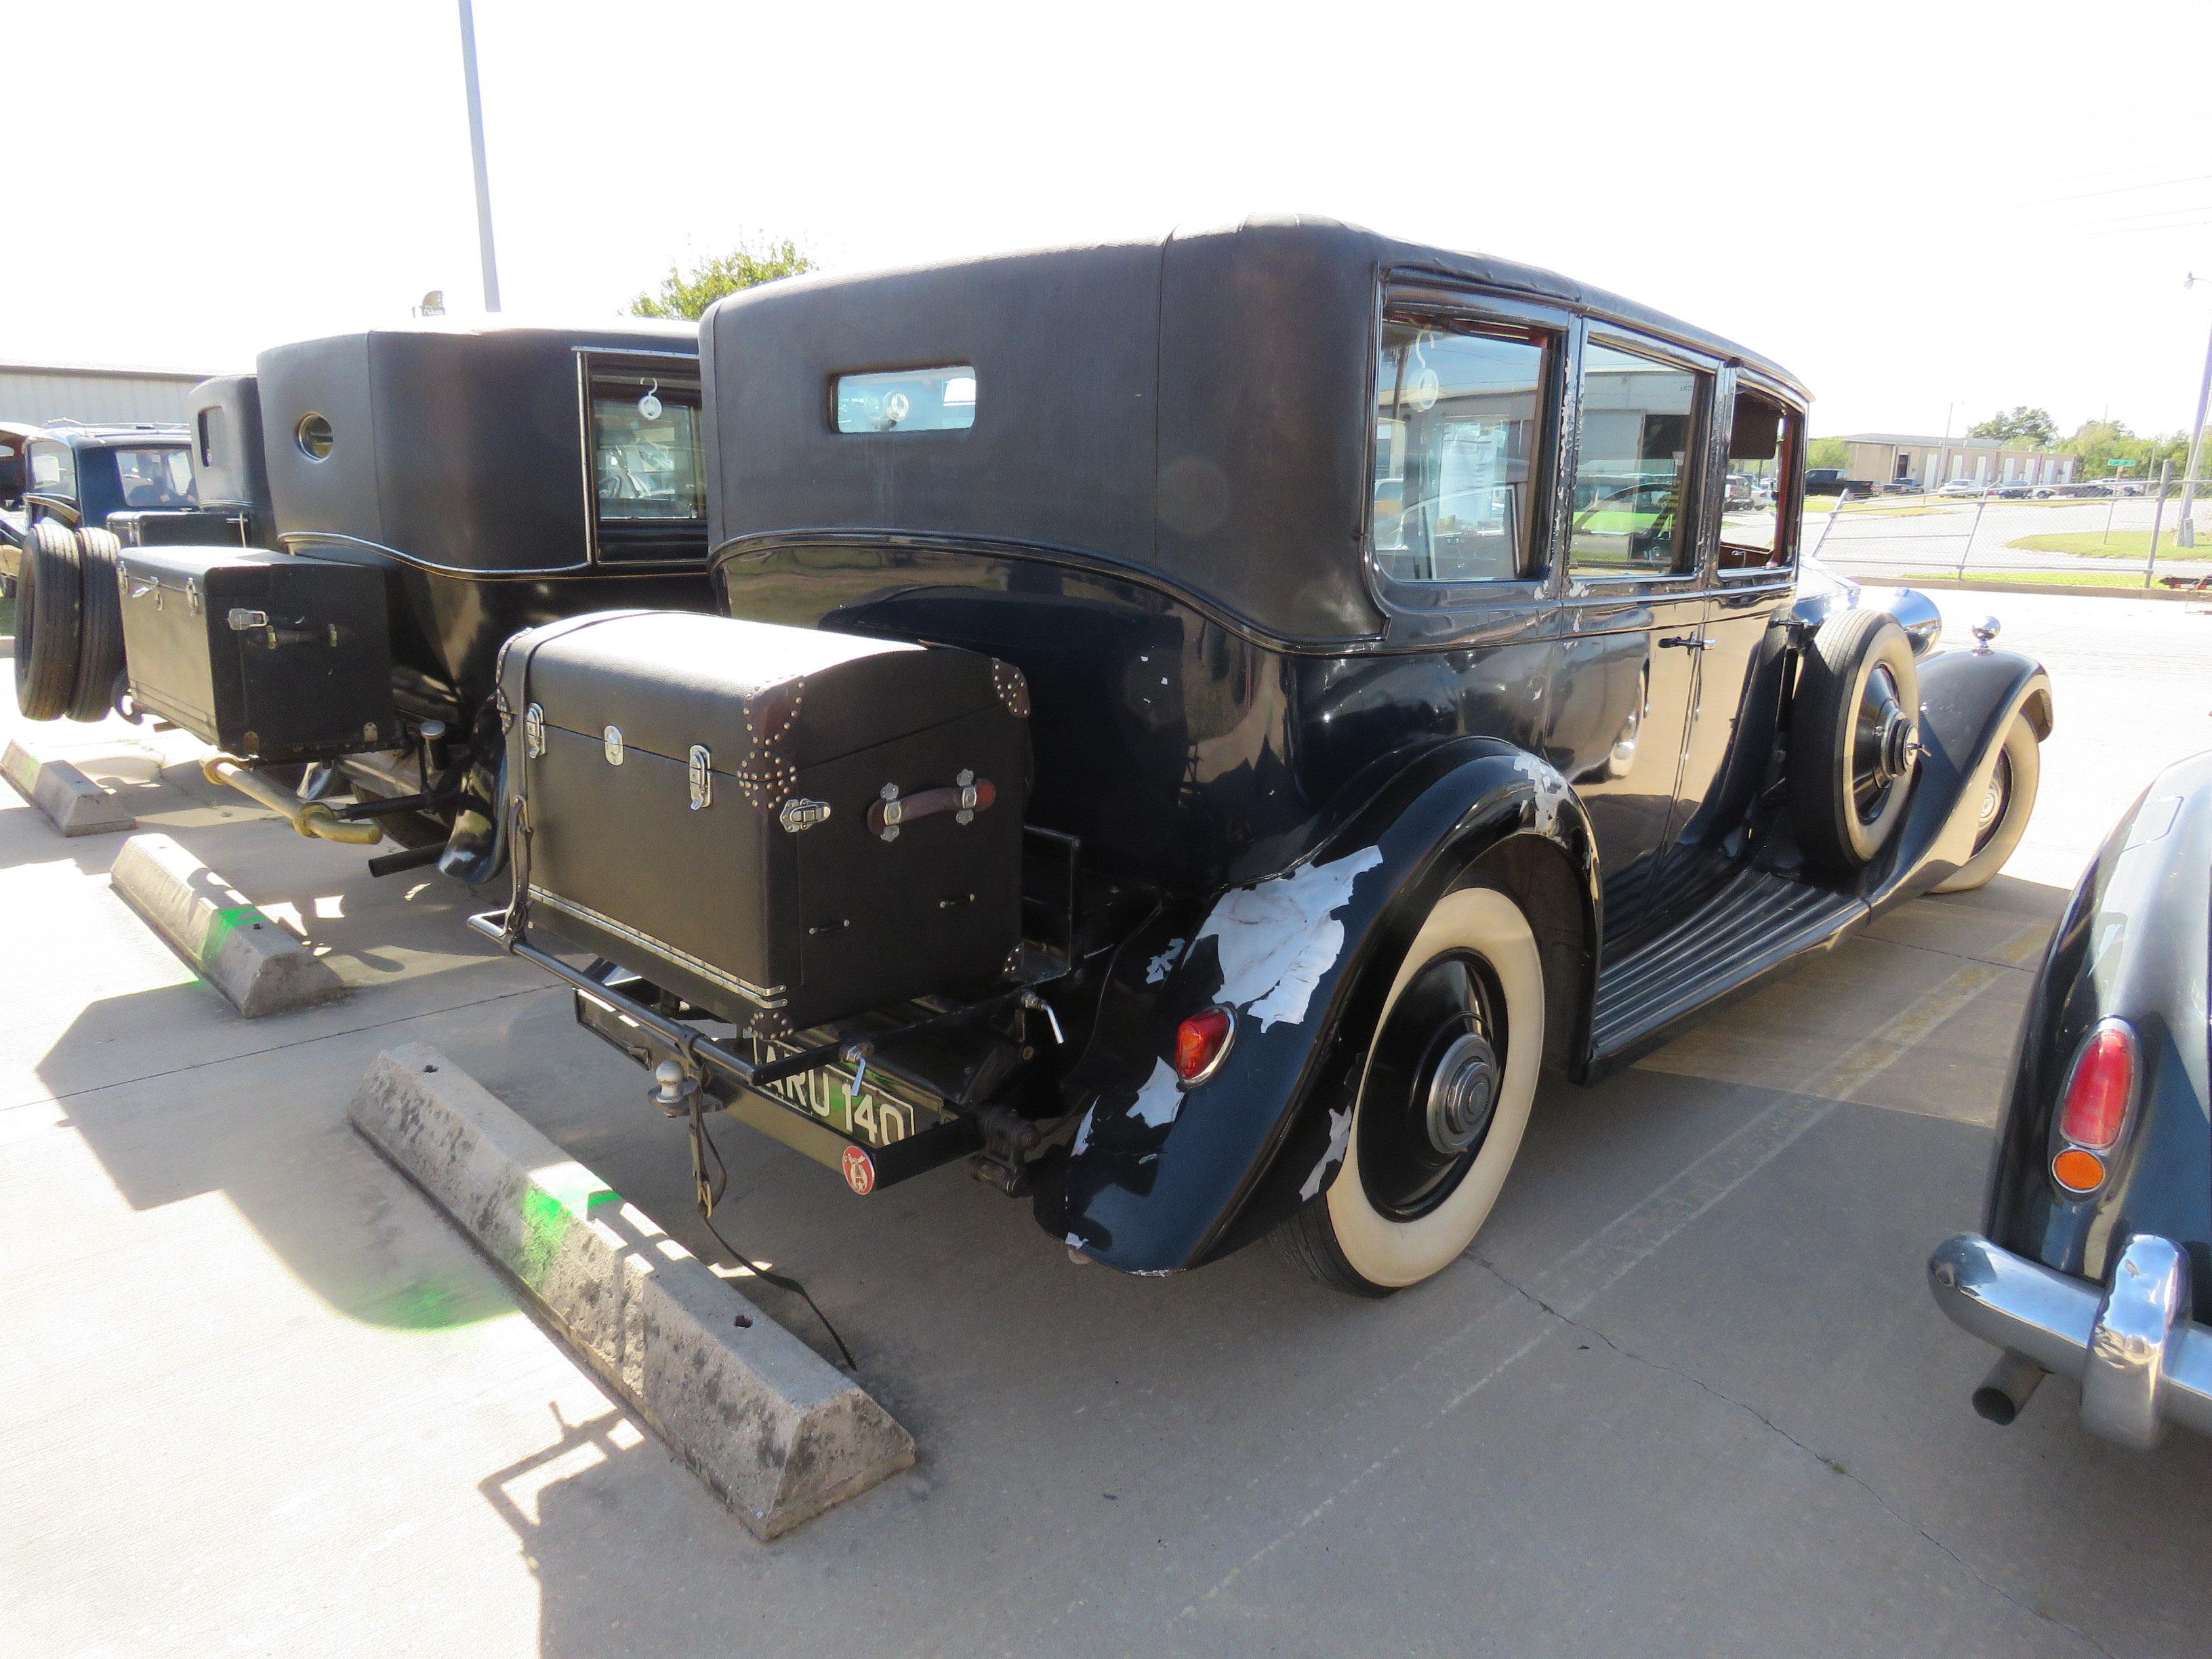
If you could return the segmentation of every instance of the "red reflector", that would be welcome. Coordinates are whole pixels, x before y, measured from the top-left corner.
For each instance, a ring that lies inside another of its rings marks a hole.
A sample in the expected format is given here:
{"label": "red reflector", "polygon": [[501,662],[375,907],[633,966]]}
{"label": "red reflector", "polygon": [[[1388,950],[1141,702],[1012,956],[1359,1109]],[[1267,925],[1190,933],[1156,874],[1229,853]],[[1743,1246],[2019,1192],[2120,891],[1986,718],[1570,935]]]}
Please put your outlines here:
{"label": "red reflector", "polygon": [[2069,1081],[2060,1122],[2060,1136],[2072,1144],[2101,1151],[2112,1147],[2120,1139],[2134,1089],[2136,1056],[2132,1033],[2124,1024],[2109,1020],[2098,1025],[2077,1055]]}
{"label": "red reflector", "polygon": [[1175,1067],[1179,1077],[1187,1083],[1200,1080],[1212,1071],[1224,1053],[1234,1029],[1234,1015],[1227,1009],[1213,1006],[1184,1019],[1177,1029],[1175,1049]]}

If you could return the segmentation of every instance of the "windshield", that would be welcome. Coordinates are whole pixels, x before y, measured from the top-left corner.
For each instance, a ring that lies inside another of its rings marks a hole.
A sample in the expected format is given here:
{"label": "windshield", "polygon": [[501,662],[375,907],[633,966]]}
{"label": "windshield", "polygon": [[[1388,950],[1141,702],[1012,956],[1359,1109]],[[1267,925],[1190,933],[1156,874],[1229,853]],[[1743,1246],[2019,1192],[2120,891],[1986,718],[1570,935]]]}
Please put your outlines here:
{"label": "windshield", "polygon": [[121,493],[127,508],[172,508],[195,506],[197,498],[187,451],[182,447],[119,449],[115,452]]}

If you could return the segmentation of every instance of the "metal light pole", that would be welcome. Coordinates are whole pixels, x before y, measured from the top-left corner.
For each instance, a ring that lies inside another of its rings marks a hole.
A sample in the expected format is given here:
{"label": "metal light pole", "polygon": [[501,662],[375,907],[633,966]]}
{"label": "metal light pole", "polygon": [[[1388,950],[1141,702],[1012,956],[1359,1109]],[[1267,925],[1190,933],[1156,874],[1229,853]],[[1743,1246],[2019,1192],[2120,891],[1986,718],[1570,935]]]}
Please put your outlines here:
{"label": "metal light pole", "polygon": [[[2209,338],[2204,369],[2196,414],[2192,441],[2185,469],[2176,544],[2177,547],[2195,548],[2192,512],[2203,457],[2208,400],[2212,400],[2212,338]],[[2192,288],[2205,279],[2191,274],[2185,279],[2185,288]]]}
{"label": "metal light pole", "polygon": [[477,71],[471,0],[459,0],[463,64],[472,155],[485,310],[495,313],[501,309]]}

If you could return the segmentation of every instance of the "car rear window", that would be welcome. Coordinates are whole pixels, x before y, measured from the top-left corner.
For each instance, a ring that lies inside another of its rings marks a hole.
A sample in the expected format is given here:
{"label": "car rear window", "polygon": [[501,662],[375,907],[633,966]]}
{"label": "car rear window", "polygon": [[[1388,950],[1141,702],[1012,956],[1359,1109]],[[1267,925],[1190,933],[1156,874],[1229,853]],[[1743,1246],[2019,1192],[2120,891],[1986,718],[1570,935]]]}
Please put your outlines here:
{"label": "car rear window", "polygon": [[196,505],[197,499],[189,453],[183,447],[156,448],[123,448],[116,451],[119,484],[125,506],[131,508],[176,508]]}
{"label": "car rear window", "polygon": [[965,365],[947,366],[837,375],[833,385],[836,430],[848,434],[904,433],[964,429],[975,425],[979,383],[974,368]]}

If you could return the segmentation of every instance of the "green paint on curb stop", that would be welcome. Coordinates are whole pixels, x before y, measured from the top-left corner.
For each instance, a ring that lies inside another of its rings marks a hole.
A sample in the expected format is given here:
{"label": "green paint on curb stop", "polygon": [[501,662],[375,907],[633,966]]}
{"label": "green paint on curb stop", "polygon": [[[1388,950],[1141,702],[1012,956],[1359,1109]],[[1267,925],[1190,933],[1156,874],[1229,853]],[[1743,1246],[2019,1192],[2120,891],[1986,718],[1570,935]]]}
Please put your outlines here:
{"label": "green paint on curb stop", "polygon": [[249,904],[220,909],[214,912],[201,948],[201,957],[204,963],[212,959],[224,941],[234,933],[245,928],[259,926],[268,919],[254,906]]}

